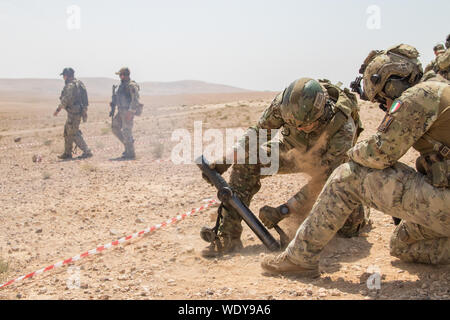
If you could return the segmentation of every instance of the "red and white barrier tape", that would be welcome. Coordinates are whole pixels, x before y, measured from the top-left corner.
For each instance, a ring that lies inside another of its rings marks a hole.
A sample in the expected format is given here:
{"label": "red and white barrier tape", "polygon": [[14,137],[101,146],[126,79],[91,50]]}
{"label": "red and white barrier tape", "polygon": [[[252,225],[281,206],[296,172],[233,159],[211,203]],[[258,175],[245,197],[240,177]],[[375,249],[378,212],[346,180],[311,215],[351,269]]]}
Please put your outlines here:
{"label": "red and white barrier tape", "polygon": [[96,248],[77,255],[65,260],[56,263],[45,268],[40,269],[31,273],[24,275],[0,285],[0,289],[17,282],[34,277],[34,276],[63,266],[77,261],[82,259],[96,254],[129,241],[137,238],[145,234],[150,233],[159,229],[183,220],[188,217],[196,213],[206,209],[212,206],[217,203],[217,200],[211,199],[208,203],[198,208],[197,208],[156,225],[145,229],[139,232],[134,233],[126,237],[121,238],[108,244],[102,245]]}

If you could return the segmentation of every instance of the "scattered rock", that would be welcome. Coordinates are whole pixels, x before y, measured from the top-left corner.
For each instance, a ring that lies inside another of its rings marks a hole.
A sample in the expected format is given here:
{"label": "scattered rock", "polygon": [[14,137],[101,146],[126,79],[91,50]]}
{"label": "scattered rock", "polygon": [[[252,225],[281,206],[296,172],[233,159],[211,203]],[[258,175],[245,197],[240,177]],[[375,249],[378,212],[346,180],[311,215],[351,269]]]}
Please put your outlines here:
{"label": "scattered rock", "polygon": [[146,222],[141,218],[138,217],[135,221],[136,223],[141,224]]}
{"label": "scattered rock", "polygon": [[21,141],[21,137],[16,137],[15,139],[14,137],[14,142],[18,143],[19,142]]}
{"label": "scattered rock", "polygon": [[328,291],[326,289],[322,288],[321,287],[318,291],[319,298],[320,297],[324,297],[328,296]]}
{"label": "scattered rock", "polygon": [[43,232],[43,229],[38,229],[34,232],[38,234]]}
{"label": "scattered rock", "polygon": [[39,294],[43,294],[47,293],[47,288],[43,287],[45,288],[41,288],[38,293]]}
{"label": "scattered rock", "polygon": [[43,156],[39,155],[36,154],[32,156],[32,162],[36,163],[41,162],[42,162],[42,157]]}
{"label": "scattered rock", "polygon": [[176,286],[176,281],[173,279],[169,279],[167,282],[168,286]]}

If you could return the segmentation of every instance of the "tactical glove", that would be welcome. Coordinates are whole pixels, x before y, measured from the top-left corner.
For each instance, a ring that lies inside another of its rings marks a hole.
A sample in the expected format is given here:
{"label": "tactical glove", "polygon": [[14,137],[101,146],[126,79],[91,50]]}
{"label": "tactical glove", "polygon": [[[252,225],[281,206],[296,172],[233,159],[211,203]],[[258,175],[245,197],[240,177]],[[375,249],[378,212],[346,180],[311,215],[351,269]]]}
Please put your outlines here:
{"label": "tactical glove", "polygon": [[287,216],[289,213],[289,209],[286,204],[284,204],[276,208],[274,208],[269,206],[265,206],[260,209],[259,213],[259,217],[262,222],[267,228],[271,229]]}

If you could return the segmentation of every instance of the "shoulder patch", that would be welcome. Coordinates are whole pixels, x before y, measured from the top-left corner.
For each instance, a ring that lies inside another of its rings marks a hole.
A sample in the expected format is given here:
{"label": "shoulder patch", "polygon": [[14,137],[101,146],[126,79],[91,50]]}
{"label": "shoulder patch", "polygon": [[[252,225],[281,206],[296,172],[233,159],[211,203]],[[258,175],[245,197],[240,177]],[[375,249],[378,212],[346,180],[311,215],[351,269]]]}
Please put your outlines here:
{"label": "shoulder patch", "polygon": [[389,114],[392,114],[396,112],[402,107],[403,103],[402,101],[397,99],[393,102],[391,107],[389,111]]}
{"label": "shoulder patch", "polygon": [[390,115],[392,114],[386,114],[382,122],[378,128],[378,131],[384,133],[385,133],[393,121],[395,119]]}

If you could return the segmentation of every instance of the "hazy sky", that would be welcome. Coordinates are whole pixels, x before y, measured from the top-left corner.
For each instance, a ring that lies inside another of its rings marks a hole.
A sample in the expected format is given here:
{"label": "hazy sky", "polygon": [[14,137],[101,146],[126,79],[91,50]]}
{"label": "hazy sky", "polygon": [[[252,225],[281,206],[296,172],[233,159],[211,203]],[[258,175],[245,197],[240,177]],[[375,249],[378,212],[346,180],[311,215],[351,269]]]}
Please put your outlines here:
{"label": "hazy sky", "polygon": [[[0,0],[0,78],[56,78],[64,66],[73,66],[78,77],[115,77],[114,72],[125,65],[131,68],[133,78],[139,81],[171,81],[189,79],[201,80],[260,90],[280,90],[294,79],[304,76],[342,81],[347,85],[356,75],[361,63],[371,49],[383,49],[401,42],[416,46],[421,53],[421,59],[424,66],[433,58],[432,47],[438,42],[443,42],[450,29],[450,0],[385,0],[317,0],[313,1],[289,0],[166,0],[162,1],[116,0]],[[66,8],[76,4],[81,10],[80,29],[68,30],[67,21],[70,17]],[[376,13],[366,13],[370,5],[376,5],[380,10],[380,29],[367,28],[367,23],[376,23]]]}

